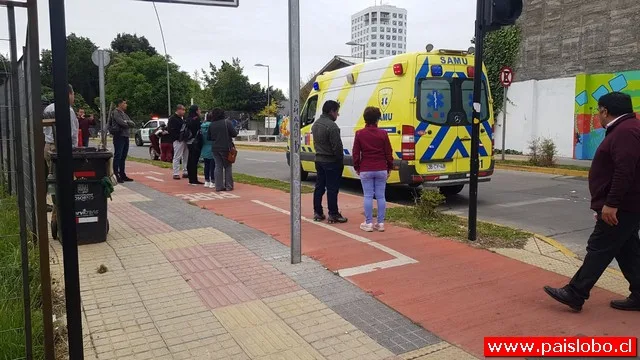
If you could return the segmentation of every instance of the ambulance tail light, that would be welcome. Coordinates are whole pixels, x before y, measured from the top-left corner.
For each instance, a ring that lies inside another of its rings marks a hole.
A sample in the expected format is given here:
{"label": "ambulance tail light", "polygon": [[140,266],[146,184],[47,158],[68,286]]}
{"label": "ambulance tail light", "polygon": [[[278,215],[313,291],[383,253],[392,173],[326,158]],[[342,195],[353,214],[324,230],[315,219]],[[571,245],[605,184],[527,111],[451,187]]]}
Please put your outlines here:
{"label": "ambulance tail light", "polygon": [[415,160],[415,140],[414,133],[415,135],[415,130],[413,126],[403,125],[402,128],[402,142],[401,146],[402,160],[412,161]]}
{"label": "ambulance tail light", "polygon": [[475,74],[475,67],[471,66],[468,66],[467,69],[467,76],[470,78],[474,78]]}
{"label": "ambulance tail light", "polygon": [[402,76],[404,73],[404,68],[402,63],[396,63],[398,64],[394,64],[393,67],[394,74],[397,76]]}

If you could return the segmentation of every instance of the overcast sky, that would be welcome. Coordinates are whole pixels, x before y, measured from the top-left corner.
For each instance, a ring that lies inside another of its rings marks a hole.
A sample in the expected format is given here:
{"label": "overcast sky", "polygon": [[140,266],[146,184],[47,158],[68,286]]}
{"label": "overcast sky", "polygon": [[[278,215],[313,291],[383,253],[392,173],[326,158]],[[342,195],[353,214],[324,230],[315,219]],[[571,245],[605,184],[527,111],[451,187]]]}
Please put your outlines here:
{"label": "overcast sky", "polygon": [[[251,82],[267,83],[267,69],[253,67],[257,63],[269,64],[271,68],[271,85],[289,91],[288,63],[288,0],[240,0],[239,8],[230,8],[156,3],[164,31],[168,53],[181,68],[191,74],[197,69],[208,68],[209,61],[216,64],[234,57],[239,57]],[[66,0],[66,32],[91,38],[99,47],[108,48],[115,34],[124,32],[144,35],[159,52],[163,54],[162,40],[152,3],[133,0]],[[301,0],[301,74],[303,78],[322,67],[335,55],[350,55],[350,47],[344,44],[350,40],[350,15],[374,4],[374,0]],[[445,0],[394,0],[385,2],[408,10],[407,51],[420,51],[430,42],[438,48],[453,48],[468,49],[472,36],[476,0],[453,0],[456,6],[445,6]],[[50,48],[48,1],[39,1],[40,48]],[[16,9],[19,46],[24,42],[26,25],[26,10]],[[0,40],[0,52],[7,55],[9,47],[6,41]],[[4,25],[0,27],[0,38],[8,39],[8,28]],[[6,9],[0,7],[0,25],[6,23]]]}

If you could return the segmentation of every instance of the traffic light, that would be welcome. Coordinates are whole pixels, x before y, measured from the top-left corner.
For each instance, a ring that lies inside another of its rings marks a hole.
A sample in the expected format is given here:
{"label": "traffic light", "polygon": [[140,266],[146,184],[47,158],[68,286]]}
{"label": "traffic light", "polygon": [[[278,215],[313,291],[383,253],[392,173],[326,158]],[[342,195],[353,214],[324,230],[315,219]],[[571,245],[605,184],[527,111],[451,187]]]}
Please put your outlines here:
{"label": "traffic light", "polygon": [[485,28],[485,31],[490,31],[497,30],[505,26],[513,25],[520,16],[522,12],[523,6],[522,0],[484,0],[485,5],[484,10],[484,20],[483,24]]}

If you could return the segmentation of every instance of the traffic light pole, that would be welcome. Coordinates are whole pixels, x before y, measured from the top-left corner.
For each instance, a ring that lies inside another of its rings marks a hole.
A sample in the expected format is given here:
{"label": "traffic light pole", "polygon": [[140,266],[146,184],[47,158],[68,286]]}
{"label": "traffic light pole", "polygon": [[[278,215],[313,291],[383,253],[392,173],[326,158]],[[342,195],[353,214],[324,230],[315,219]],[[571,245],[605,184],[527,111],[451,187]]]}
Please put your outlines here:
{"label": "traffic light pole", "polygon": [[482,62],[483,56],[483,49],[485,32],[483,27],[484,19],[485,0],[477,0],[477,11],[475,27],[475,63],[473,101],[473,119],[471,139],[471,154],[469,196],[468,231],[468,239],[474,242],[477,238],[477,208],[478,193],[479,159],[480,125],[482,107],[481,95],[483,72]]}

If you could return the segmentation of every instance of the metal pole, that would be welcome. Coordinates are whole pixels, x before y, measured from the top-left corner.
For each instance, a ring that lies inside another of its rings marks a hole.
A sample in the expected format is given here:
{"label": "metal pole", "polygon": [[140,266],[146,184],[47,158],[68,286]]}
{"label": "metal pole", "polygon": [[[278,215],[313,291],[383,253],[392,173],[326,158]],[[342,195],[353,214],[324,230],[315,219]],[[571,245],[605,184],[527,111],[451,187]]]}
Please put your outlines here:
{"label": "metal pole", "polygon": [[366,44],[364,44],[363,47],[363,54],[362,59],[363,57],[363,63],[366,62],[365,54],[366,52]]}
{"label": "metal pole", "polygon": [[475,64],[474,86],[473,97],[473,117],[471,147],[471,167],[469,195],[468,234],[468,239],[474,242],[477,238],[477,210],[478,188],[479,164],[479,143],[481,107],[481,96],[483,67],[482,66],[484,38],[484,30],[482,24],[483,20],[484,0],[477,0],[477,8],[475,36],[476,41]]}
{"label": "metal pole", "polygon": [[106,118],[106,103],[105,88],[104,57],[103,50],[99,50],[99,57],[98,64],[99,70],[99,91],[101,110],[101,124],[102,128],[101,135],[101,139],[102,149],[105,150],[107,138],[106,134],[107,130]]}
{"label": "metal pole", "polygon": [[67,57],[66,50],[66,26],[64,0],[49,0],[53,85],[54,91],[56,126],[56,147],[57,151],[56,172],[57,194],[56,198],[58,222],[62,237],[65,288],[67,319],[69,354],[69,359],[83,359],[83,344],[78,254],[77,233],[75,217],[75,208],[73,178],[73,164],[68,83]]}
{"label": "metal pole", "polygon": [[290,79],[289,79],[291,110],[290,133],[291,138],[290,157],[290,175],[291,181],[290,185],[291,209],[290,215],[291,227],[291,263],[296,264],[301,262],[301,182],[300,141],[300,43],[300,29],[299,0],[289,0],[289,61]]}
{"label": "metal pole", "polygon": [[167,86],[168,108],[168,116],[171,116],[172,109],[171,104],[170,81],[170,76],[169,57],[167,53],[166,44],[164,36],[163,30],[157,9],[155,2],[153,0],[154,11],[155,11],[160,30],[164,49],[166,61],[167,75]]}
{"label": "metal pole", "polygon": [[42,305],[44,332],[44,356],[46,360],[51,360],[55,358],[53,326],[52,296],[49,257],[49,248],[46,197],[47,191],[44,159],[37,155],[44,153],[44,135],[42,129],[42,121],[41,84],[39,62],[39,33],[37,0],[28,0],[28,39],[29,55],[30,83],[32,98],[31,104],[32,108],[32,119],[33,143],[35,158],[35,183],[38,184],[35,188],[36,195],[37,237],[39,251],[40,275],[42,291]]}
{"label": "metal pole", "polygon": [[15,8],[11,5],[7,5],[10,45],[10,56],[12,76],[11,87],[12,92],[14,133],[15,155],[15,173],[17,196],[19,208],[19,217],[22,271],[24,319],[25,353],[26,360],[31,360],[33,356],[32,342],[31,313],[30,285],[29,274],[29,259],[27,239],[27,233],[25,201],[25,183],[23,167],[24,163],[22,158],[23,150],[22,142],[21,119],[17,54],[15,19]]}
{"label": "metal pole", "polygon": [[267,96],[267,106],[270,106],[270,68],[267,64],[268,75],[268,79]]}
{"label": "metal pole", "polygon": [[506,128],[507,106],[507,97],[508,87],[504,86],[503,105],[503,111],[502,132],[502,147],[501,158],[504,162],[505,159],[505,155],[506,133]]}

